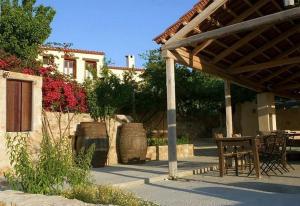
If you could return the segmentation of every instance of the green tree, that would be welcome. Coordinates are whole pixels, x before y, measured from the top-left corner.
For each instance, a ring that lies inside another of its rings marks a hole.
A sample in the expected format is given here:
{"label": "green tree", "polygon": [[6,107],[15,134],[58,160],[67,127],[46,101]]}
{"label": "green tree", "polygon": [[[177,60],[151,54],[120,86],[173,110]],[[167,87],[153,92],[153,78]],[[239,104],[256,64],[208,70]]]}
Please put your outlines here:
{"label": "green tree", "polygon": [[[224,83],[222,79],[197,71],[193,70],[181,65],[177,64],[175,66],[176,96],[177,111],[180,116],[185,117],[198,117],[202,115],[212,115],[221,114],[224,109]],[[142,74],[143,82],[136,96],[136,102],[138,113],[142,113],[144,111],[155,114],[166,110],[166,74],[165,67],[166,69],[165,61],[161,56],[159,50],[151,50],[142,55],[142,56],[146,61],[145,65],[146,71]],[[255,92],[249,90],[235,85],[233,85],[232,89],[233,103],[235,103],[252,100],[255,96]]]}
{"label": "green tree", "polygon": [[51,32],[50,24],[55,16],[55,11],[50,7],[46,7],[42,5],[35,6],[36,0],[0,0],[0,48],[9,53],[13,54],[22,59],[26,61],[31,61],[35,59],[37,55],[39,50],[39,46],[48,38]]}

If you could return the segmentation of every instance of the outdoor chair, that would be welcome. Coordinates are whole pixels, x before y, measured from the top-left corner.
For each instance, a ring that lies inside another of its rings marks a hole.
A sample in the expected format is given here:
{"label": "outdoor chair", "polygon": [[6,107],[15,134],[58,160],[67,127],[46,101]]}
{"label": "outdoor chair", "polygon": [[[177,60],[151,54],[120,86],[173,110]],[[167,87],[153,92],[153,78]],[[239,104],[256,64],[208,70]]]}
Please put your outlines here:
{"label": "outdoor chair", "polygon": [[278,171],[281,175],[284,172],[289,172],[288,167],[287,169],[286,154],[286,148],[287,136],[283,133],[278,132],[278,133],[271,135],[269,135],[263,138],[264,142],[262,147],[260,150],[260,158],[262,163],[261,166],[262,174],[265,174],[269,176],[269,172],[273,172],[276,176]]}
{"label": "outdoor chair", "polygon": [[[228,174],[228,170],[231,166],[232,168],[232,163],[234,160],[235,168],[235,173],[237,177],[239,174],[239,160],[241,164],[240,165],[241,170],[245,169],[247,165],[249,166],[249,170],[251,170],[251,155],[252,151],[248,146],[241,142],[242,143],[236,143],[232,144],[231,142],[223,142],[223,154],[225,162],[225,173]],[[222,136],[218,136],[218,138],[225,138]],[[240,135],[238,136],[234,136],[237,137],[241,137]]]}

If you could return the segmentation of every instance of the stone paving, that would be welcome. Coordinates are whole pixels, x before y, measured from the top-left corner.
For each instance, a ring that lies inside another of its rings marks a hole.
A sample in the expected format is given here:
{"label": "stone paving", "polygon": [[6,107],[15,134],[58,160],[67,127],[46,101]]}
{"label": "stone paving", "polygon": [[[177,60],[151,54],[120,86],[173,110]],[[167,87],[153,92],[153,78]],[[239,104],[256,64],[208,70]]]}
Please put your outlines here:
{"label": "stone paving", "polygon": [[[112,185],[120,187],[127,187],[152,182],[161,181],[168,178],[168,161],[149,161],[144,164],[136,165],[124,165],[120,164],[118,165],[101,168],[97,168],[92,170],[92,178],[94,179],[94,183],[99,184]],[[201,146],[195,146],[195,157],[191,158],[182,159],[178,161],[178,173],[181,177],[190,175],[194,174],[203,173],[217,168],[218,163],[218,159],[216,153],[216,148],[215,144],[207,143],[201,143]]]}
{"label": "stone paving", "polygon": [[218,171],[211,172],[200,175],[195,175],[179,179],[178,181],[164,181],[128,188],[132,192],[144,199],[156,202],[161,205],[170,206],[219,206],[223,205],[248,206],[277,206],[286,205],[290,206],[299,205],[300,199],[300,163],[296,163],[294,166],[296,170],[279,176],[264,177],[261,179],[257,179],[254,177],[248,177],[245,174],[238,177],[234,176],[234,172],[222,178],[219,177]]}
{"label": "stone paving", "polygon": [[[0,205],[3,206],[95,206],[97,205],[84,203],[83,202],[76,200],[72,200],[68,199],[58,196],[48,196],[31,194],[27,194],[20,192],[5,190],[7,191],[4,191],[0,192]],[[98,204],[97,206],[102,206]]]}

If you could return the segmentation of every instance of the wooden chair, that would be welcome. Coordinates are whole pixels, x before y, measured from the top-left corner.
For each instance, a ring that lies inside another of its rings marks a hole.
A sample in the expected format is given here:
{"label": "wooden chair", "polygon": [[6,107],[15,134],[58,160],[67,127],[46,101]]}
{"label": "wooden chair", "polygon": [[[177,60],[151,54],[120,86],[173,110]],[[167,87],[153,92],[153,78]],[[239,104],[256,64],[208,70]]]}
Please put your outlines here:
{"label": "wooden chair", "polygon": [[[232,165],[233,160],[235,164],[235,173],[237,177],[239,174],[239,159],[241,163],[241,169],[244,169],[248,163],[249,167],[249,170],[251,170],[251,156],[252,150],[246,147],[248,146],[243,143],[239,143],[223,142],[222,144],[223,150],[222,148],[225,164],[225,173],[228,174],[228,170]],[[221,137],[219,134],[218,138],[225,138],[223,136]],[[234,136],[237,137],[239,136]]]}

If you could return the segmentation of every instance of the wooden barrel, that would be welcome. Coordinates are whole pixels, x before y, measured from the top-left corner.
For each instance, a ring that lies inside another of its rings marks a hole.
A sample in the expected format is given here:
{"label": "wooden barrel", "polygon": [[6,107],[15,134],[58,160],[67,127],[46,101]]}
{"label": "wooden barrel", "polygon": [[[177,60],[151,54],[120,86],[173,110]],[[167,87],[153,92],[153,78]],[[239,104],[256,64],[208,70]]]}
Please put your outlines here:
{"label": "wooden barrel", "polygon": [[147,143],[146,132],[141,123],[127,123],[122,126],[120,134],[120,146],[119,144],[121,162],[125,164],[130,163],[141,163],[145,162],[146,158],[147,148]]}
{"label": "wooden barrel", "polygon": [[95,144],[95,151],[93,155],[92,162],[92,166],[95,167],[101,167],[105,166],[107,160],[108,150],[109,145],[108,144],[108,138],[105,123],[99,122],[81,122],[79,126],[77,127],[76,136],[76,141],[75,145],[76,149],[76,152],[78,152],[83,148],[87,149],[88,148],[93,144]]}

